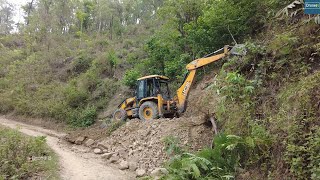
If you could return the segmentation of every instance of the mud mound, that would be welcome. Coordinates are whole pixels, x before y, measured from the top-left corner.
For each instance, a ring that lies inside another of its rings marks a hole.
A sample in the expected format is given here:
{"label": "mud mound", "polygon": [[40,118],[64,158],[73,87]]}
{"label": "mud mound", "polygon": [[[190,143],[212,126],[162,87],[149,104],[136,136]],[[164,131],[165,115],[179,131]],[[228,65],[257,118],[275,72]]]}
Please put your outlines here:
{"label": "mud mound", "polygon": [[182,116],[185,117],[189,118],[194,116],[198,116],[206,114],[210,114],[214,113],[213,110],[216,104],[216,102],[215,104],[217,98],[216,94],[212,88],[211,88],[214,83],[215,83],[215,79],[216,73],[214,73],[214,72],[207,75],[191,89],[190,94],[187,101],[188,101],[187,106],[186,112]]}
{"label": "mud mound", "polygon": [[130,163],[135,163],[139,169],[144,169],[149,173],[157,167],[161,166],[163,162],[169,158],[166,154],[165,149],[164,138],[171,136],[178,138],[181,146],[188,148],[189,150],[196,151],[210,145],[212,140],[213,134],[211,128],[206,125],[202,117],[193,118],[163,119],[156,120],[149,122],[143,122],[139,120],[133,120],[129,121],[123,126],[112,133],[110,137],[107,137],[96,145],[106,152],[113,154],[111,158],[114,163],[118,163],[122,161],[126,161]]}

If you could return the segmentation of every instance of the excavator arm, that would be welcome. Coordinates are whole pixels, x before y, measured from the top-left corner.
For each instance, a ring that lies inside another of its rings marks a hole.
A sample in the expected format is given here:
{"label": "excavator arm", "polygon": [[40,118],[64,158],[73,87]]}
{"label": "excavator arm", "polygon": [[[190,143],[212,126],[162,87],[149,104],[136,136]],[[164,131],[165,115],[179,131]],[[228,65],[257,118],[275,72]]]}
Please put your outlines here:
{"label": "excavator arm", "polygon": [[188,73],[183,83],[179,89],[177,91],[177,99],[178,103],[177,104],[178,108],[178,112],[181,113],[185,112],[187,104],[187,100],[192,83],[193,84],[195,76],[197,69],[204,66],[219,60],[227,56],[230,51],[230,46],[225,46],[225,47],[211,54],[215,54],[223,50],[224,52],[220,54],[214,55],[210,55],[206,57],[194,60],[185,67],[188,71]]}

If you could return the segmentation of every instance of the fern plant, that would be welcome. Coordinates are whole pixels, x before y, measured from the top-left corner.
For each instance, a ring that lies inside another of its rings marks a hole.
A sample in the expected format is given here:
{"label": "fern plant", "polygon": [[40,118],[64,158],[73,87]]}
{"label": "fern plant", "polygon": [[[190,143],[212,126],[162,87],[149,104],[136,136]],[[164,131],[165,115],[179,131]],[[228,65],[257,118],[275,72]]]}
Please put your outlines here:
{"label": "fern plant", "polygon": [[241,159],[240,157],[244,156],[251,147],[247,144],[245,139],[238,136],[232,135],[228,135],[220,134],[215,137],[214,142],[214,149],[205,149],[201,151],[196,154],[186,153],[176,156],[167,164],[167,168],[169,172],[169,174],[162,178],[164,179],[184,179],[188,180],[211,179],[235,179],[236,168],[240,166]]}

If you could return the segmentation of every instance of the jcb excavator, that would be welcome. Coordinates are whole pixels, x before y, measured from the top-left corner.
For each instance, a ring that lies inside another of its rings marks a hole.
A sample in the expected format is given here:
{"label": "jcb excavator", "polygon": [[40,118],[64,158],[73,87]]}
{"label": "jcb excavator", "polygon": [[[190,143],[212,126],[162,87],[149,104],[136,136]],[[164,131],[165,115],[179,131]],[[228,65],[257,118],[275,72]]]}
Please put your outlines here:
{"label": "jcb excavator", "polygon": [[[149,120],[155,119],[169,115],[179,115],[186,111],[187,104],[187,100],[190,88],[194,80],[197,69],[221,59],[231,54],[238,55],[244,55],[246,52],[243,45],[237,45],[233,47],[226,46],[208,55],[203,58],[197,59],[188,64],[186,68],[188,72],[182,85],[177,91],[177,95],[171,98],[168,86],[168,82],[169,78],[164,76],[157,75],[153,75],[142,77],[137,80],[137,86],[135,96],[127,99],[122,102],[118,107],[118,109],[114,112],[113,116],[114,120],[118,121],[125,120],[128,118],[139,118],[144,121]],[[220,54],[216,54],[221,51],[224,52]]]}

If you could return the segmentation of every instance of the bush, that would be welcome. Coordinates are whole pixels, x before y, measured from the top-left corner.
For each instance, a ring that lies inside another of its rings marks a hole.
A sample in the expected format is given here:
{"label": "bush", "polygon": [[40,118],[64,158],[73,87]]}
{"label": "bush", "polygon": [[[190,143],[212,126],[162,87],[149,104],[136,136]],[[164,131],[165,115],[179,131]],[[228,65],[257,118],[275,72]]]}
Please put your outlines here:
{"label": "bush", "polygon": [[287,138],[282,140],[285,146],[285,150],[284,154],[286,163],[288,163],[291,172],[297,179],[319,179],[320,175],[319,171],[320,165],[320,148],[319,144],[320,142],[319,121],[320,89],[319,85],[320,81],[320,72],[317,72],[312,75],[301,79],[298,83],[293,83],[285,86],[279,94],[278,99],[279,104],[278,108],[279,108],[278,112],[271,120],[273,131],[282,131],[289,135]]}
{"label": "bush", "polygon": [[84,90],[79,90],[76,86],[72,85],[69,85],[65,90],[64,94],[65,92],[66,101],[67,103],[70,107],[75,108],[79,107],[85,104],[89,96],[87,92]]}
{"label": "bush", "polygon": [[251,148],[246,142],[245,139],[237,136],[220,134],[214,138],[214,149],[205,149],[201,151],[196,154],[186,153],[179,155],[174,158],[167,164],[167,168],[170,173],[162,179],[184,179],[188,180],[207,179],[231,179],[235,178],[236,168],[240,166],[240,164],[244,162],[240,157],[245,157]]}
{"label": "bush", "polygon": [[[0,179],[26,179],[31,177],[37,173],[44,172],[50,173],[49,177],[53,175],[56,176],[54,171],[56,171],[57,167],[56,158],[52,152],[46,145],[46,141],[45,137],[39,137],[33,138],[24,136],[16,130],[11,130],[0,127],[0,164]],[[48,158],[45,160],[40,160],[32,161],[32,157],[39,157]]]}
{"label": "bush", "polygon": [[168,136],[164,138],[163,141],[165,144],[165,150],[168,155],[171,156],[177,155],[183,153],[182,147],[179,146],[179,139],[176,137],[172,136]]}
{"label": "bush", "polygon": [[72,62],[72,71],[76,74],[80,74],[87,71],[90,68],[92,60],[94,60],[90,57],[88,57],[87,53],[84,53],[82,54],[76,59]]}
{"label": "bush", "polygon": [[120,83],[116,82],[115,80],[109,79],[104,79],[103,81],[98,84],[97,83],[97,88],[92,92],[91,99],[90,101],[99,109],[104,109],[119,88]]}
{"label": "bush", "polygon": [[86,127],[90,126],[94,123],[97,116],[97,112],[96,107],[92,106],[88,106],[84,109],[81,109],[79,108],[70,113],[69,121],[69,125],[70,124],[75,127]]}
{"label": "bush", "polygon": [[136,84],[137,79],[141,76],[140,72],[138,71],[133,69],[133,70],[126,71],[126,72],[123,79],[124,84],[130,87],[130,88],[134,88]]}
{"label": "bush", "polygon": [[250,98],[250,95],[253,93],[254,87],[252,82],[244,78],[243,76],[236,72],[230,72],[226,74],[225,81],[221,83],[223,83],[223,84],[219,91],[220,91],[221,95],[233,101],[239,101],[244,100]]}
{"label": "bush", "polygon": [[243,76],[236,72],[225,72],[223,69],[218,76],[217,82],[213,89],[216,93],[218,97],[217,101],[217,105],[215,107],[215,111],[218,122],[221,126],[221,128],[224,128],[226,133],[239,135],[244,136],[249,136],[248,121],[252,120],[251,115],[254,105],[254,101],[252,101],[252,96],[254,93],[254,86],[253,82],[248,80]]}

